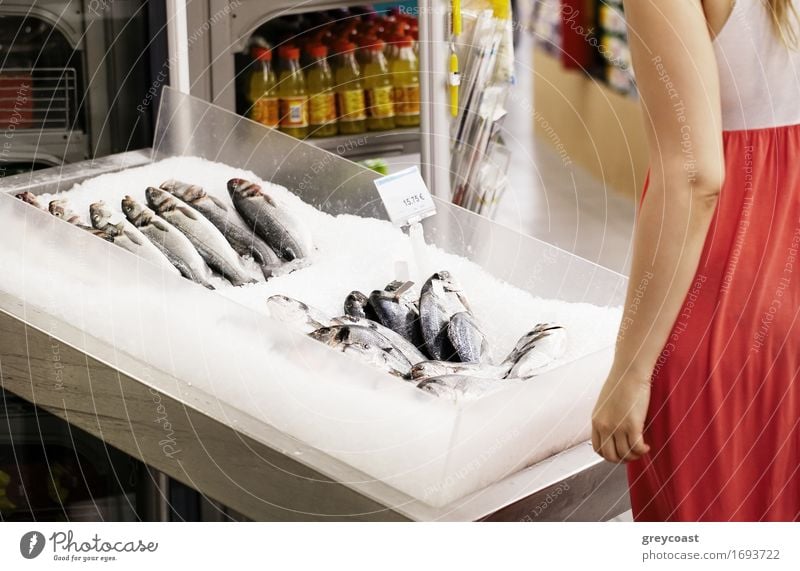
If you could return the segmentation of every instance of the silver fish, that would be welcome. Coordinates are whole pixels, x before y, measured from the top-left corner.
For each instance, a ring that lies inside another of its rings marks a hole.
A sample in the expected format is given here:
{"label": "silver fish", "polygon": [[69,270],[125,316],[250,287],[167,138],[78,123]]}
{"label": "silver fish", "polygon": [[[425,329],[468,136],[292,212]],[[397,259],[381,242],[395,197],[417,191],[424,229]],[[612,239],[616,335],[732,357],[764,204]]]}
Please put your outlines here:
{"label": "silver fish", "polygon": [[365,318],[375,321],[377,320],[377,316],[369,304],[369,299],[366,295],[359,291],[356,290],[349,293],[344,302],[344,313],[346,315],[358,318]]}
{"label": "silver fish", "polygon": [[241,265],[241,260],[222,234],[209,220],[177,198],[163,190],[152,187],[148,187],[145,192],[148,205],[160,216],[166,220],[179,230],[187,237],[210,267],[218,272],[235,286],[256,282]]}
{"label": "silver fish", "polygon": [[112,223],[113,211],[102,201],[90,204],[90,220],[94,228],[103,231],[112,236],[115,244],[171,272],[180,275],[179,271],[174,267],[166,256],[137,228],[126,219],[122,218],[117,223]]}
{"label": "silver fish", "polygon": [[53,199],[48,206],[48,211],[54,216],[75,225],[87,226],[80,216],[71,209],[67,200],[65,199]]}
{"label": "silver fish", "polygon": [[419,382],[416,387],[439,397],[453,400],[457,402],[474,400],[505,387],[507,383],[501,381],[458,374],[450,374],[426,379]]}
{"label": "silver fish", "polygon": [[518,358],[509,373],[508,377],[527,379],[550,370],[565,353],[567,346],[567,337],[566,330],[559,326],[552,326],[542,331],[536,339],[529,343],[527,348]]}
{"label": "silver fish", "polygon": [[419,348],[425,346],[425,341],[420,330],[419,313],[409,296],[403,295],[398,296],[396,291],[376,290],[369,295],[369,305],[375,314],[378,322],[402,336]]}
{"label": "silver fish", "polygon": [[408,360],[389,340],[372,328],[350,325],[335,325],[330,327],[321,328],[309,334],[310,337],[342,352],[356,354],[363,360],[379,367],[395,376],[402,377],[406,376],[410,370],[411,364]]}
{"label": "silver fish", "polygon": [[370,319],[346,315],[332,319],[334,324],[347,325],[354,325],[368,327],[374,329],[389,340],[396,348],[402,352],[412,365],[425,361],[428,358],[421,352],[410,342],[394,331],[377,322]]}
{"label": "silver fish", "polygon": [[452,316],[449,322],[447,331],[448,337],[454,348],[461,363],[480,363],[485,359],[488,351],[488,344],[485,336],[477,324],[473,316],[468,312],[458,312]]}
{"label": "silver fish", "polygon": [[310,253],[311,245],[307,230],[287,212],[278,206],[270,196],[263,192],[260,186],[251,182],[241,179],[230,179],[227,184],[228,191],[235,207],[250,228],[259,236],[282,258],[289,261],[305,257]]}
{"label": "silver fish", "polygon": [[270,315],[282,322],[290,325],[304,333],[310,333],[322,328],[332,326],[332,320],[321,311],[295,299],[282,295],[272,295],[267,300],[267,305],[270,311]]}
{"label": "silver fish", "polygon": [[146,236],[168,259],[180,272],[183,276],[196,282],[210,289],[215,289],[209,282],[211,272],[204,260],[186,236],[165,220],[159,217],[150,209],[136,202],[132,197],[126,196],[121,203],[122,210],[128,220]]}
{"label": "silver fish", "polygon": [[34,194],[28,191],[24,191],[26,192],[16,193],[15,197],[37,208],[42,209],[42,207],[37,198]]}
{"label": "silver fish", "polygon": [[207,194],[202,187],[174,180],[168,180],[161,184],[160,188],[169,192],[195,209],[213,224],[224,236],[233,249],[241,256],[251,256],[261,268],[265,278],[269,279],[283,262],[272,249],[255,234],[252,229],[248,228],[233,209],[229,209],[222,201],[213,196]]}
{"label": "silver fish", "polygon": [[421,331],[429,354],[436,360],[452,360],[457,358],[457,352],[448,336],[448,325],[453,315],[462,312],[468,312],[469,308],[461,292],[460,288],[452,278],[449,272],[441,271],[432,275],[423,286],[420,298],[420,305]]}
{"label": "silver fish", "polygon": [[505,378],[510,370],[513,363],[507,366],[476,363],[461,363],[446,361],[427,360],[414,364],[411,369],[410,374],[411,378],[415,380],[420,380],[433,377],[448,375],[465,375],[475,377],[497,379],[499,380]]}

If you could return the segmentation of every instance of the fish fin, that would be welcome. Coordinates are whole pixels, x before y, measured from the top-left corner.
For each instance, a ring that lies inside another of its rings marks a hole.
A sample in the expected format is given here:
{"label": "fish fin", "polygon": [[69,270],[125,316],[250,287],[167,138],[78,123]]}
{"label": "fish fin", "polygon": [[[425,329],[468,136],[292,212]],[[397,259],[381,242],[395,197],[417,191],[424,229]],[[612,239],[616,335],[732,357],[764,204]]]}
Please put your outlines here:
{"label": "fish fin", "polygon": [[169,231],[169,227],[162,221],[156,218],[153,218],[151,222],[154,227],[159,230],[163,232],[165,232]]}
{"label": "fish fin", "polygon": [[140,237],[132,232],[128,230],[123,230],[124,235],[138,246],[142,246],[144,244],[143,243]]}
{"label": "fish fin", "polygon": [[227,205],[225,204],[219,199],[211,195],[206,195],[216,206],[225,211],[229,210],[228,209]]}
{"label": "fish fin", "polygon": [[188,207],[182,206],[177,206],[176,209],[177,210],[185,215],[192,220],[198,220],[198,218],[196,212],[192,209]]}
{"label": "fish fin", "polygon": [[272,198],[272,197],[266,194],[262,194],[263,199],[269,204],[273,207],[276,208],[278,207],[276,203]]}

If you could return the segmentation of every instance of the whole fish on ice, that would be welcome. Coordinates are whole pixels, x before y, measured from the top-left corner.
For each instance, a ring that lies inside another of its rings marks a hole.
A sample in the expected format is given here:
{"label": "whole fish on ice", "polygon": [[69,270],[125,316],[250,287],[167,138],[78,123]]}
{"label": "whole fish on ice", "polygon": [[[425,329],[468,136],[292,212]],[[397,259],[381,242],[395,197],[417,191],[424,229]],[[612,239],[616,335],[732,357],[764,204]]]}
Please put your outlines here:
{"label": "whole fish on ice", "polygon": [[174,196],[163,190],[152,187],[148,187],[145,192],[148,205],[159,215],[183,233],[191,242],[210,267],[218,272],[235,286],[239,286],[256,281],[249,275],[242,265],[239,256],[222,234],[209,220]]}
{"label": "whole fish on ice", "polygon": [[457,354],[459,360],[463,363],[481,363],[485,358],[488,351],[488,344],[485,335],[481,330],[474,318],[469,312],[464,311],[456,313],[452,316],[448,324],[447,334],[450,341]]}
{"label": "whole fish on ice", "polygon": [[530,341],[527,347],[518,358],[508,375],[510,377],[526,379],[550,370],[566,352],[567,344],[567,337],[566,330],[560,326],[548,326],[534,339]]}
{"label": "whole fish on ice", "polygon": [[369,305],[377,317],[378,322],[399,334],[419,348],[425,348],[425,343],[420,326],[420,316],[418,310],[410,296],[397,291],[375,290],[369,295]]}
{"label": "whole fish on ice", "polygon": [[355,355],[362,360],[372,364],[395,376],[402,377],[406,376],[410,370],[411,364],[405,356],[389,340],[372,328],[352,325],[335,325],[330,327],[321,328],[309,334],[310,337],[342,352]]}
{"label": "whole fish on ice", "polygon": [[439,397],[453,400],[457,402],[474,400],[506,387],[507,383],[499,382],[495,379],[488,379],[459,374],[451,374],[426,379],[419,382],[416,386],[420,389]]}
{"label": "whole fish on ice", "polygon": [[346,297],[344,304],[344,313],[346,315],[358,318],[364,318],[377,321],[377,316],[372,308],[369,304],[369,298],[360,291],[354,290]]}
{"label": "whole fish on ice", "polygon": [[28,191],[24,191],[15,195],[15,197],[39,209],[43,209],[36,196],[32,193]]}
{"label": "whole fish on ice", "polygon": [[93,227],[106,233],[113,237],[114,243],[135,254],[175,274],[181,274],[170,261],[142,232],[126,219],[122,218],[116,222],[112,222],[113,214],[111,210],[102,200],[90,205],[90,219]]}
{"label": "whole fish on ice", "polygon": [[174,180],[168,180],[161,184],[160,188],[169,192],[196,210],[213,224],[223,235],[231,246],[239,255],[252,257],[261,268],[264,275],[267,279],[273,276],[274,272],[283,262],[270,247],[256,235],[252,229],[247,227],[236,212],[231,209],[220,200],[206,193],[200,186]]}
{"label": "whole fish on ice", "polygon": [[332,326],[332,320],[321,311],[295,299],[282,295],[273,295],[267,299],[267,305],[271,316],[280,321],[288,324],[299,331],[307,334],[322,328]]}
{"label": "whole fish on ice", "polygon": [[52,215],[93,234],[94,235],[109,242],[114,243],[114,239],[112,235],[102,230],[98,229],[86,224],[84,220],[76,212],[72,210],[66,199],[55,199],[50,202],[48,206],[48,210]]}
{"label": "whole fish on ice", "polygon": [[312,247],[309,233],[306,228],[291,216],[286,210],[282,208],[256,184],[242,179],[230,179],[227,184],[228,191],[235,207],[250,228],[268,244],[279,256],[288,261],[305,257],[310,253]]}
{"label": "whole fish on ice", "polygon": [[422,287],[419,306],[422,335],[429,354],[436,360],[452,360],[458,357],[457,351],[450,339],[448,333],[448,328],[450,321],[455,314],[462,312],[469,312],[469,308],[460,288],[447,271],[441,271],[432,275]]}
{"label": "whole fish on ice", "polygon": [[354,325],[372,328],[385,337],[407,358],[412,365],[425,361],[428,358],[410,342],[401,335],[377,322],[366,318],[347,315],[332,319],[334,324],[345,325]]}
{"label": "whole fish on ice", "polygon": [[205,261],[185,235],[165,220],[159,217],[150,209],[138,203],[131,196],[126,196],[121,203],[122,210],[128,220],[146,236],[168,259],[180,272],[183,276],[210,289],[215,289],[210,283],[211,272]]}

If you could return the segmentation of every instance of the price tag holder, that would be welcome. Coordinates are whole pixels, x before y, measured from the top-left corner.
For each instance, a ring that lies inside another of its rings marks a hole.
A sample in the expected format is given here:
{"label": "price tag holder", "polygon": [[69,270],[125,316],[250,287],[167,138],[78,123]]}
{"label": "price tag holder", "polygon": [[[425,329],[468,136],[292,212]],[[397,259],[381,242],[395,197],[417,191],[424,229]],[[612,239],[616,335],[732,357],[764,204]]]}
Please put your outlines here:
{"label": "price tag holder", "polygon": [[402,227],[417,223],[423,219],[435,214],[436,210],[433,199],[423,180],[418,167],[414,166],[388,176],[376,179],[374,183],[392,222],[395,226]]}

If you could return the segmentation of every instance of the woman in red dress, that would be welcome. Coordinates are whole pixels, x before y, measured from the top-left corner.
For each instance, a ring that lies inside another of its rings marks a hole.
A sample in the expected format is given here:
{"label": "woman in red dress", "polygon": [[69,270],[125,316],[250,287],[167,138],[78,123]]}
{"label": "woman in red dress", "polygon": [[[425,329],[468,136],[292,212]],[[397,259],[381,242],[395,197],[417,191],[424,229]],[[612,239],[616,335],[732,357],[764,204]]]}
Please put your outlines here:
{"label": "woman in red dress", "polygon": [[633,516],[636,521],[800,521],[800,200],[800,56],[796,0],[694,0],[626,0],[625,7],[632,53],[648,135],[651,169],[638,215],[629,290],[613,366],[593,412],[593,446],[605,459],[627,463]]}

